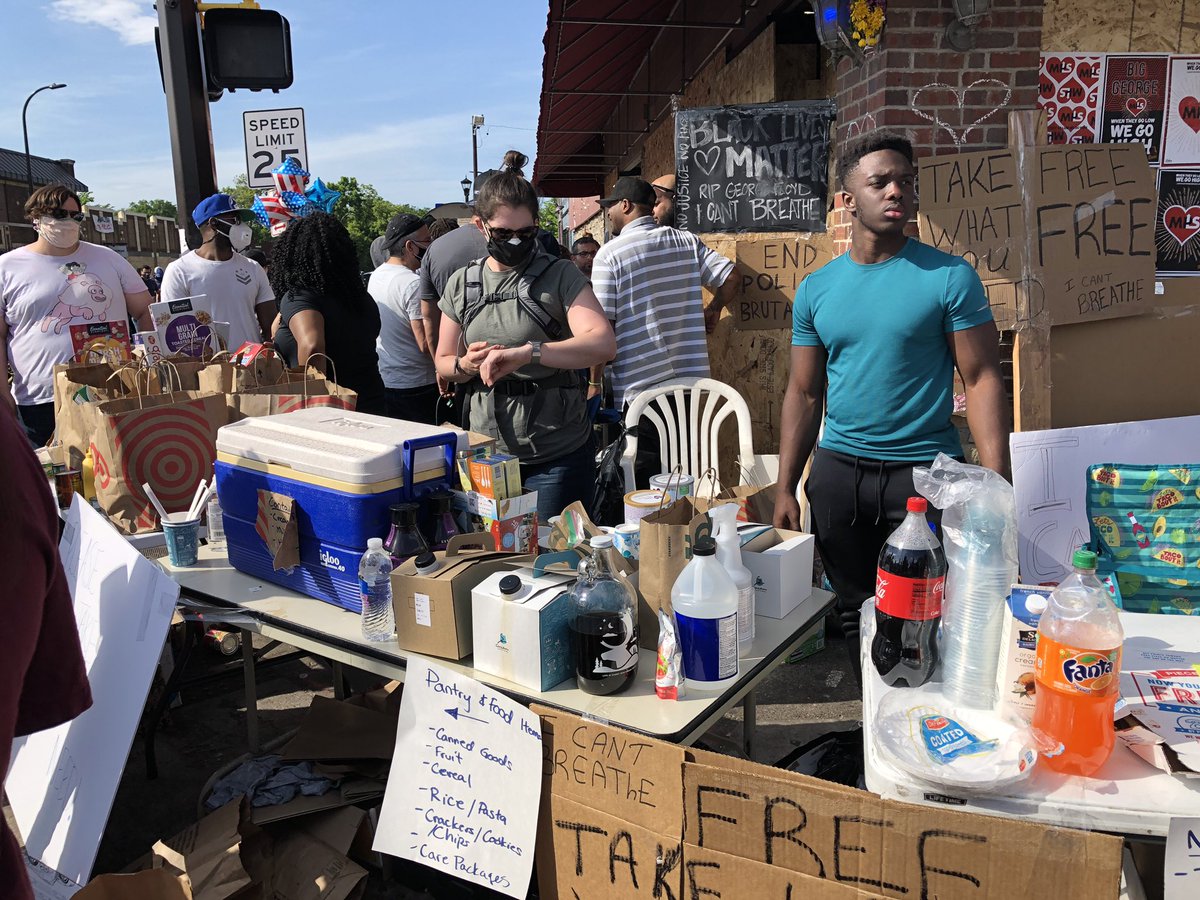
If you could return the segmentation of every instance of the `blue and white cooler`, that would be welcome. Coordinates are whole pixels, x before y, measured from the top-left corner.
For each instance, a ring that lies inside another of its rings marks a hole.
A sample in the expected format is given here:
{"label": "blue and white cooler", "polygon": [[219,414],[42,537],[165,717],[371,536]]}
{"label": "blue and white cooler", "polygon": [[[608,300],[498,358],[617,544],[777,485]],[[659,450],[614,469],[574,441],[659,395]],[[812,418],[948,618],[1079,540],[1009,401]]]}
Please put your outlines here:
{"label": "blue and white cooler", "polygon": [[[243,420],[220,428],[216,439],[217,459],[215,467],[218,496],[224,515],[229,561],[235,569],[356,612],[361,610],[358,569],[369,538],[386,536],[390,524],[389,507],[450,486],[456,450],[469,441],[466,433],[339,409],[323,407]],[[265,518],[260,518],[259,491],[268,491],[291,499],[298,533],[299,565],[277,571],[266,537]]]}

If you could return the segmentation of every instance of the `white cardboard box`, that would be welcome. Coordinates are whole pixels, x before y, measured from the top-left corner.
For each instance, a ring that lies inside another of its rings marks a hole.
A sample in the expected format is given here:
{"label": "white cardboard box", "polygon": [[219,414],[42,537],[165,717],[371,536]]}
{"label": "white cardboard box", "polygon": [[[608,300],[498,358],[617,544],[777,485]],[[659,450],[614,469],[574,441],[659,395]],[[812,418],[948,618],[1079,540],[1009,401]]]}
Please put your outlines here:
{"label": "white cardboard box", "polygon": [[742,546],[742,561],[754,577],[756,615],[779,619],[785,617],[811,595],[814,551],[814,540],[812,534],[770,528]]}
{"label": "white cardboard box", "polygon": [[[534,577],[531,569],[514,567],[511,571],[495,572],[472,590],[474,666],[479,671],[509,680],[535,691],[547,691],[573,674],[572,650],[568,625],[570,613],[570,588],[575,576],[550,572]],[[512,599],[502,598],[499,589],[501,578],[514,574],[522,580],[522,590]]]}

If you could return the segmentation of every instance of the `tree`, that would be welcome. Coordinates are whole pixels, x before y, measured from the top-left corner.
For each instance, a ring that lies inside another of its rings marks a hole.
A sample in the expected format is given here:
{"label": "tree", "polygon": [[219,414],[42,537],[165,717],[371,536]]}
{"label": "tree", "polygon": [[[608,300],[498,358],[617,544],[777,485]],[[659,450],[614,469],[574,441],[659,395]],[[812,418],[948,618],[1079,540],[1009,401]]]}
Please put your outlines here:
{"label": "tree", "polygon": [[85,190],[78,193],[80,205],[83,206],[89,206],[104,207],[104,204],[99,202],[91,191]]}
{"label": "tree", "polygon": [[370,258],[370,246],[375,238],[383,234],[390,219],[401,212],[424,216],[429,210],[406,204],[397,204],[385,200],[371,184],[359,182],[354,176],[346,176],[328,183],[329,189],[341,192],[341,196],[333,209],[333,214],[346,226],[358,250],[359,261],[364,270],[374,269],[374,265]]}
{"label": "tree", "polygon": [[177,220],[177,208],[174,202],[164,199],[141,199],[129,203],[126,208],[127,211],[148,216],[168,217]]}
{"label": "tree", "polygon": [[557,239],[560,234],[560,211],[556,200],[552,199],[544,199],[541,204],[539,211],[539,226],[543,229],[551,233]]}

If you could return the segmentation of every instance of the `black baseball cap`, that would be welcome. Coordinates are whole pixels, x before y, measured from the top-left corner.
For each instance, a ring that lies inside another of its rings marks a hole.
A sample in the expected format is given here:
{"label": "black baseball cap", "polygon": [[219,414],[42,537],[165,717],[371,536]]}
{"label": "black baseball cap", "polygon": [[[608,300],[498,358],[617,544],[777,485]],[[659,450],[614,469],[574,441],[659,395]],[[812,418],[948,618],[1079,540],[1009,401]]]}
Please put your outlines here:
{"label": "black baseball cap", "polygon": [[384,251],[390,252],[396,245],[428,223],[428,217],[423,217],[408,213],[401,213],[392,217],[388,224],[379,247]]}
{"label": "black baseball cap", "polygon": [[600,207],[607,208],[622,200],[628,200],[637,205],[653,207],[656,201],[656,196],[654,190],[648,182],[638,176],[623,176],[617,180],[610,195],[598,201]]}

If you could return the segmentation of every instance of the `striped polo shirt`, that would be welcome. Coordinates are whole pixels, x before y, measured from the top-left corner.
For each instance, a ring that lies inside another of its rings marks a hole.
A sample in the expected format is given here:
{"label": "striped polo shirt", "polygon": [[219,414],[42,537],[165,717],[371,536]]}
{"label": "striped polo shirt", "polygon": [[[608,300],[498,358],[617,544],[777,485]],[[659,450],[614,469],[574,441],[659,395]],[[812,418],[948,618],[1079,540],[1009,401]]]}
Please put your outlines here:
{"label": "striped polo shirt", "polygon": [[649,215],[627,223],[619,235],[601,247],[593,262],[592,279],[594,291],[607,317],[614,325],[618,352],[612,364],[613,384],[617,406],[631,402],[641,390],[683,377],[706,377],[710,374],[701,285],[716,289],[733,271],[733,263],[705,246],[695,235],[671,227],[657,226]]}

